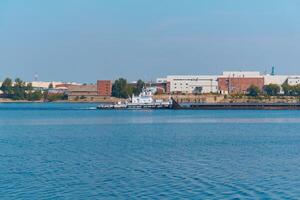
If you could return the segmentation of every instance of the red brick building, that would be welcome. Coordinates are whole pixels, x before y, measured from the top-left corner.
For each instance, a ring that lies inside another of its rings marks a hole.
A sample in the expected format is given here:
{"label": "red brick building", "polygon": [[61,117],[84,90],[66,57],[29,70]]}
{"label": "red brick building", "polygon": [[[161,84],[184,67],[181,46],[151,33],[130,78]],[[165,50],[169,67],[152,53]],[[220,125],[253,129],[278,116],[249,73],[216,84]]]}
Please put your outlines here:
{"label": "red brick building", "polygon": [[98,96],[105,96],[110,97],[112,94],[112,82],[109,80],[98,80],[97,83],[97,90]]}
{"label": "red brick building", "polygon": [[81,98],[81,99],[92,100],[97,96],[97,89],[96,85],[92,84],[94,85],[74,85],[68,87],[68,99],[71,100],[77,100]]}
{"label": "red brick building", "polygon": [[167,82],[166,85],[166,93],[169,94],[170,94],[170,82]]}
{"label": "red brick building", "polygon": [[264,86],[264,78],[262,77],[221,77],[219,78],[218,79],[218,85],[220,93],[225,94],[234,94],[241,93],[245,94],[246,93],[248,88],[252,85],[254,85],[261,89],[262,90]]}

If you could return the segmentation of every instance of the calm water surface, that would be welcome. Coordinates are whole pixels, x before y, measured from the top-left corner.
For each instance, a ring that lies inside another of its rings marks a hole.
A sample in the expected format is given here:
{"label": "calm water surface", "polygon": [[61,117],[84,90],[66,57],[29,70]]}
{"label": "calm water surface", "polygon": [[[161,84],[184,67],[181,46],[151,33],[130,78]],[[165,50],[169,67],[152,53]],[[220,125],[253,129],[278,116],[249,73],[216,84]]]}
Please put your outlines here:
{"label": "calm water surface", "polygon": [[248,199],[300,199],[300,111],[97,111],[94,104],[0,104],[0,199],[7,199]]}

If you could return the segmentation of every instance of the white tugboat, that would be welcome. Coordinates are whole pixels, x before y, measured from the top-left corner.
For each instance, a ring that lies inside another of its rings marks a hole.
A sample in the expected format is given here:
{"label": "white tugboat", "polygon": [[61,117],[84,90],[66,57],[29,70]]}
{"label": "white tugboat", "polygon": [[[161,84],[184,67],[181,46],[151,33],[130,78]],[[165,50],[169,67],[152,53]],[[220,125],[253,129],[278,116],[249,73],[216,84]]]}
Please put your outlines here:
{"label": "white tugboat", "polygon": [[99,109],[168,109],[172,108],[172,101],[170,98],[168,101],[158,100],[153,99],[153,95],[151,91],[149,90],[144,89],[139,95],[139,96],[132,95],[132,97],[125,102],[124,103],[120,102],[119,102],[116,104],[102,104],[96,107]]}

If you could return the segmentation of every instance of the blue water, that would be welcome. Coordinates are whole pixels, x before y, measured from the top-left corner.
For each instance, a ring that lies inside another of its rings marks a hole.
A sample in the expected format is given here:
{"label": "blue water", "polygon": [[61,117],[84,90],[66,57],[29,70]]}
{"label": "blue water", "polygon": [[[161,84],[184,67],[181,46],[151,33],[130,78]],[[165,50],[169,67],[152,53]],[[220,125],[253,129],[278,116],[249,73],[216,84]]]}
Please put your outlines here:
{"label": "blue water", "polygon": [[101,111],[95,110],[95,104],[0,104],[0,199],[300,199],[300,111]]}

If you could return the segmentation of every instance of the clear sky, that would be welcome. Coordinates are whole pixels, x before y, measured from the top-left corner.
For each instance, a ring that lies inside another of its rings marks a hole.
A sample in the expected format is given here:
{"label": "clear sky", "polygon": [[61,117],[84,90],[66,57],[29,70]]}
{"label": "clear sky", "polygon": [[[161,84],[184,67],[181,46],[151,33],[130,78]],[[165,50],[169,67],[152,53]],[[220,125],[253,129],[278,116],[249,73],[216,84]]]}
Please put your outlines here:
{"label": "clear sky", "polygon": [[20,77],[26,80],[32,80],[36,72],[41,80],[55,80],[89,82],[93,82],[97,79],[114,79],[121,76],[133,80],[139,78],[150,80],[170,74],[218,74],[225,70],[251,70],[270,71],[272,64],[276,66],[277,73],[288,74],[300,74],[300,0],[294,0],[50,0],[46,1],[36,0],[0,0],[0,80],[7,76],[14,77]]}

